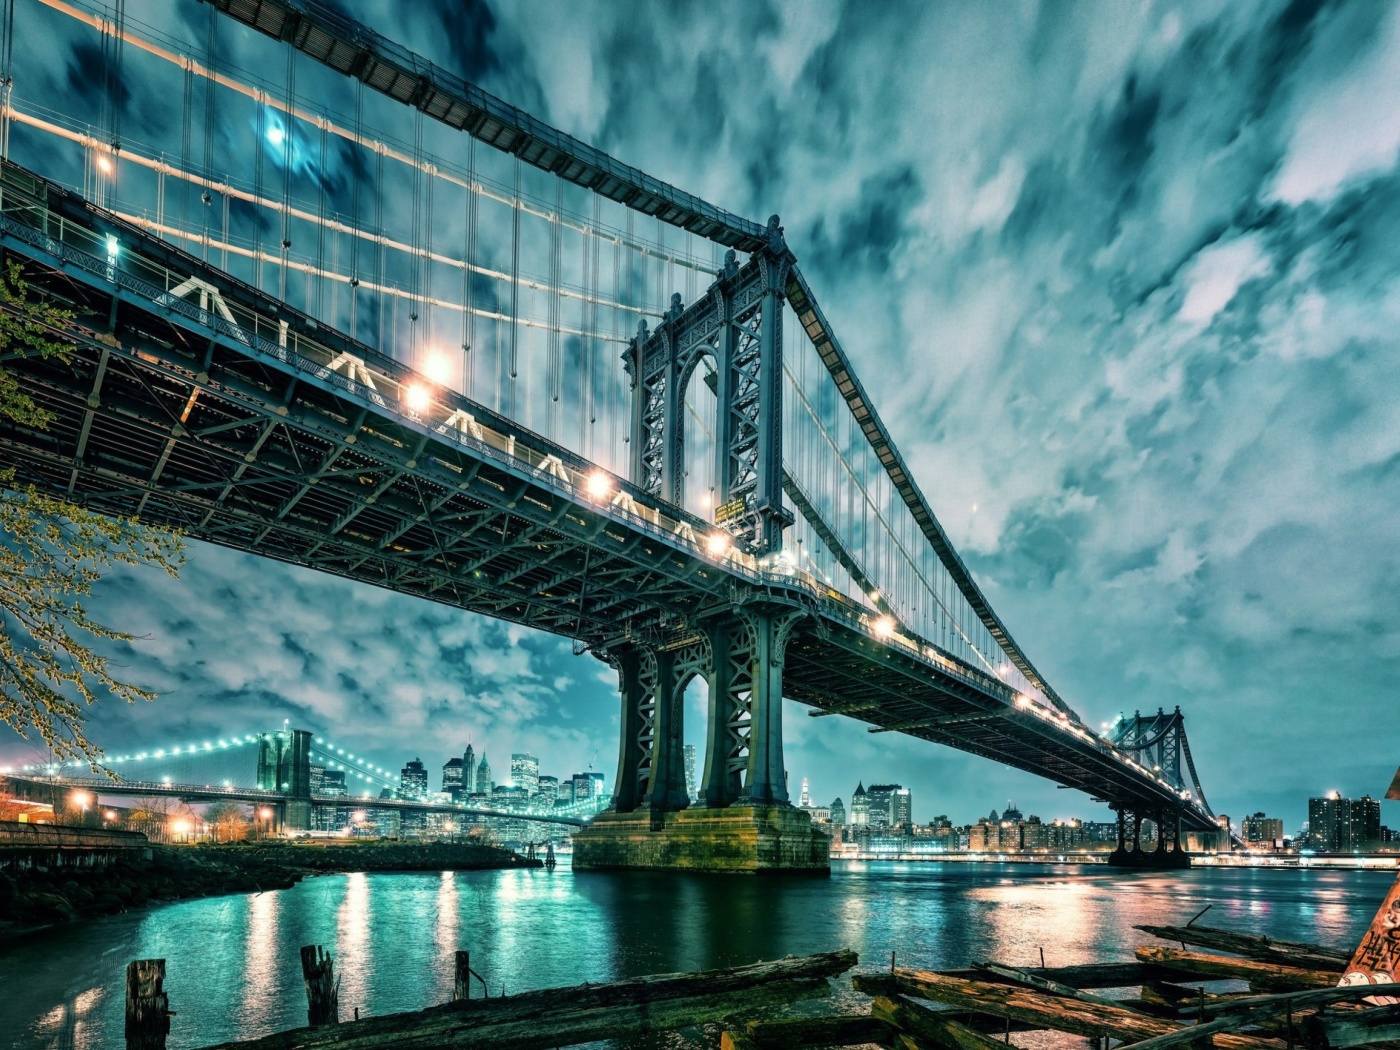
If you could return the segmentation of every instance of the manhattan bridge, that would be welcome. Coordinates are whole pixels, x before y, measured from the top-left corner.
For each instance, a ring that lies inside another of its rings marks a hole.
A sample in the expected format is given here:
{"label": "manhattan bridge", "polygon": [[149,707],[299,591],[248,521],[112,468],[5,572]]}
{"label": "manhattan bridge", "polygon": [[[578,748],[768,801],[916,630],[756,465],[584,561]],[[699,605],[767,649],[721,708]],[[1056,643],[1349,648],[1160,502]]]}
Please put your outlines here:
{"label": "manhattan bridge", "polygon": [[[681,752],[684,690],[698,676],[709,685],[699,808],[706,814],[786,809],[782,697],[806,706],[811,717],[841,715],[1028,771],[1112,805],[1130,848],[1144,818],[1167,830],[1158,843],[1218,826],[1198,782],[1179,712],[1131,718],[1100,734],[1078,716],[1020,648],[955,550],[856,374],[776,216],[760,223],[722,210],[547,125],[316,0],[169,0],[158,26],[92,0],[6,0],[0,140],[0,246],[35,291],[69,312],[66,358],[8,355],[4,367],[53,419],[45,429],[0,422],[0,448],[22,482],[93,509],[178,529],[188,536],[549,631],[617,671],[621,729],[612,815],[660,833],[688,807]],[[90,65],[77,78],[46,54],[63,39]]]}

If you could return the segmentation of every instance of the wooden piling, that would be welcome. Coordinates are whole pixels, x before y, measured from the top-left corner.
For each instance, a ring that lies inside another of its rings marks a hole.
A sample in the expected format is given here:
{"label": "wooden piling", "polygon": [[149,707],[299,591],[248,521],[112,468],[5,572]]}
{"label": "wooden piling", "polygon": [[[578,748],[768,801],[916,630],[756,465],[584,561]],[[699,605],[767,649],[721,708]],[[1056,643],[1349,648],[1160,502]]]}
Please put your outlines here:
{"label": "wooden piling", "polygon": [[164,959],[134,961],[128,964],[126,971],[125,1026],[126,1050],[164,1050],[170,1026],[167,994],[163,990],[166,963]]}
{"label": "wooden piling", "polygon": [[300,949],[303,976],[308,1002],[308,1024],[313,1027],[338,1024],[338,982],[334,975],[333,959],[320,945],[307,945]]}
{"label": "wooden piling", "polygon": [[455,975],[453,1001],[469,1000],[470,996],[470,979],[471,975],[469,951],[458,950],[455,954]]}

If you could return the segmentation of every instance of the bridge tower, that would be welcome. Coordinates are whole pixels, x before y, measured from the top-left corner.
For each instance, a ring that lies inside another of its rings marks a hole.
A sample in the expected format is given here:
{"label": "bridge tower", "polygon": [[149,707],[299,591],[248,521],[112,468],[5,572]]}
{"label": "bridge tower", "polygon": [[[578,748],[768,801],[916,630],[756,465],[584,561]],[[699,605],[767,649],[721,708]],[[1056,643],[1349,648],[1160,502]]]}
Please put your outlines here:
{"label": "bridge tower", "polygon": [[[1113,800],[1110,804],[1118,817],[1118,844],[1110,859],[1111,864],[1134,867],[1184,867],[1190,864],[1181,842],[1181,815],[1184,801],[1192,796],[1210,812],[1196,773],[1184,727],[1184,720],[1179,707],[1169,714],[1160,708],[1155,715],[1137,712],[1130,718],[1121,716],[1112,728],[1111,737],[1117,749],[1135,756],[1137,764],[1167,784],[1169,798]],[[1156,828],[1156,849],[1143,850],[1143,823],[1151,821]]]}
{"label": "bridge tower", "polygon": [[310,760],[312,733],[304,730],[288,729],[272,733],[264,733],[259,736],[256,783],[260,790],[277,792],[286,796],[286,801],[282,803],[282,825],[289,830],[310,830],[312,817]]}
{"label": "bridge tower", "polygon": [[[782,675],[786,645],[794,628],[807,614],[801,602],[776,591],[759,600],[723,604],[646,634],[635,634],[597,653],[619,673],[621,706],[621,741],[612,808],[575,837],[574,868],[684,868],[696,870],[828,870],[828,842],[789,801],[782,745]],[[678,506],[682,503],[686,435],[686,388],[703,360],[709,359],[717,409],[713,425],[717,493],[710,541],[761,559],[781,552],[784,531],[794,520],[782,503],[782,315],[792,259],[776,215],[771,217],[764,246],[740,267],[732,250],[705,295],[687,308],[675,294],[670,309],[653,332],[643,322],[623,356],[633,395],[631,423],[632,482],[645,492]],[[689,812],[683,761],[683,701],[687,684],[699,675],[708,681],[709,705],[700,807]]]}

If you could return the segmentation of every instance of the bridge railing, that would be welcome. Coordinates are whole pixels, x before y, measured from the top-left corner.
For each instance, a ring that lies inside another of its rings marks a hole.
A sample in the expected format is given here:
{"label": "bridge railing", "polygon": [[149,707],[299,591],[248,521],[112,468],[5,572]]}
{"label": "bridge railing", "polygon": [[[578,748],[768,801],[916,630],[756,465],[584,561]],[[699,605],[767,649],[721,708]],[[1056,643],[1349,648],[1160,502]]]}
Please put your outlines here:
{"label": "bridge railing", "polygon": [[150,844],[147,836],[140,833],[97,828],[87,828],[41,823],[2,821],[0,825],[0,848],[48,847],[59,848],[91,847],[104,848],[144,848]]}

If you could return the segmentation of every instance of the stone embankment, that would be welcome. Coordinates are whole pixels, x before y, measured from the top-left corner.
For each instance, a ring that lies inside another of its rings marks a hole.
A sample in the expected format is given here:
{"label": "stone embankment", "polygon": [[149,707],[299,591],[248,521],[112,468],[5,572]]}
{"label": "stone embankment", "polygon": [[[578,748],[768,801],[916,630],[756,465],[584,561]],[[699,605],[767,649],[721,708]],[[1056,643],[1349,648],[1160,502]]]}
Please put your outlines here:
{"label": "stone embankment", "polygon": [[382,872],[462,870],[537,867],[541,864],[500,848],[473,844],[372,842],[331,844],[269,843],[210,846],[152,847],[149,858],[137,857],[119,860],[103,868],[28,866],[0,870],[0,935],[12,934],[60,922],[119,912],[151,903],[197,897],[288,888],[307,875],[355,871]]}

